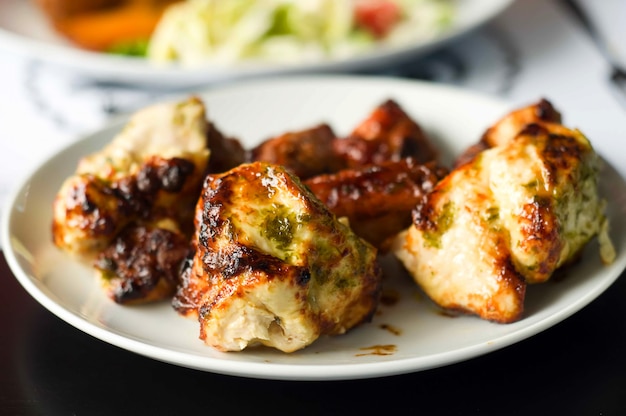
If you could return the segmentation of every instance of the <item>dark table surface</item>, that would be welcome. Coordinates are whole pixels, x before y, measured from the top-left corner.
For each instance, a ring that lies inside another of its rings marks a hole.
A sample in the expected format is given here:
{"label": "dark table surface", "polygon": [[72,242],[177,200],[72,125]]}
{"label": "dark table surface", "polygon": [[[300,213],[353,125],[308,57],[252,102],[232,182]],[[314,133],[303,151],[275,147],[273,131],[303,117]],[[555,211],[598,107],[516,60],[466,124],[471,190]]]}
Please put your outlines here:
{"label": "dark table surface", "polygon": [[267,414],[305,415],[314,414],[381,414],[398,413],[440,415],[626,415],[626,280],[623,276],[608,290],[584,309],[559,324],[531,338],[481,357],[444,367],[406,375],[352,381],[312,382],[260,380],[220,375],[179,367],[150,359],[105,343],[72,327],[49,312],[28,295],[11,273],[4,258],[0,257],[0,415],[106,415]]}

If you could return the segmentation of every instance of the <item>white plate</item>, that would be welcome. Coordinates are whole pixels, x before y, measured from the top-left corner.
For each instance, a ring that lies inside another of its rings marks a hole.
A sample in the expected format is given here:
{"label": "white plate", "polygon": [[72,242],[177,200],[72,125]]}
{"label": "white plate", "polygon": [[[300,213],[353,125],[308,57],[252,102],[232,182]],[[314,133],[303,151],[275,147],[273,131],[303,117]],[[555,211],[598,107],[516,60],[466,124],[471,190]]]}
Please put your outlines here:
{"label": "white plate", "polygon": [[[602,266],[594,242],[580,263],[565,280],[529,288],[526,300],[526,314],[521,321],[507,325],[494,324],[470,316],[450,317],[437,310],[399,269],[389,268],[390,283],[401,295],[398,304],[381,306],[372,323],[363,325],[342,336],[320,339],[305,349],[291,355],[268,349],[251,349],[236,353],[220,353],[204,345],[198,338],[199,326],[196,321],[181,317],[166,303],[151,306],[127,307],[116,305],[105,297],[90,270],[72,261],[52,245],[50,231],[52,200],[64,178],[72,173],[79,158],[102,147],[122,127],[124,119],[65,148],[36,169],[11,197],[2,217],[2,242],[9,265],[20,282],[33,297],[52,312],[75,327],[111,344],[163,361],[212,372],[258,378],[305,380],[355,379],[407,373],[450,364],[494,351],[531,336],[556,324],[587,305],[612,284],[626,266],[626,183],[610,165],[602,173],[602,191],[610,196],[608,209],[618,254],[614,265]],[[449,158],[477,140],[485,128],[512,109],[506,103],[448,87],[416,82],[376,78],[338,77],[305,77],[279,81],[251,82],[202,94],[207,104],[209,117],[226,133],[238,136],[249,146],[270,135],[311,126],[322,121],[328,122],[338,134],[347,133],[384,99],[393,98],[428,132]]]}
{"label": "white plate", "polygon": [[346,59],[327,60],[313,64],[241,64],[229,67],[180,68],[175,66],[163,67],[152,65],[144,59],[89,52],[75,48],[52,29],[43,15],[36,7],[33,0],[1,0],[0,5],[0,47],[10,48],[13,52],[80,71],[98,80],[169,87],[179,87],[194,86],[205,83],[229,80],[261,75],[348,71],[371,68],[381,65],[387,65],[426,53],[480,26],[495,17],[511,4],[514,0],[459,0],[457,6],[457,18],[450,28],[431,39],[404,46],[375,49],[360,56]]}

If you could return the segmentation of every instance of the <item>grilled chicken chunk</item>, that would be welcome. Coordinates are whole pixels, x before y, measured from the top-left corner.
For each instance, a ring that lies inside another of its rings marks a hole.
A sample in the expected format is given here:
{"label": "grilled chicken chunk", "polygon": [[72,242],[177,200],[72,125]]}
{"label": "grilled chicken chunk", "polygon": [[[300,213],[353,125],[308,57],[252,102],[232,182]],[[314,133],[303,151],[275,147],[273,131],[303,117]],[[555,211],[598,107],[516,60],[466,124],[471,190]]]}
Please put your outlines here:
{"label": "grilled chicken chunk", "polygon": [[193,97],[184,102],[157,104],[141,110],[135,114],[120,133],[102,151],[89,155],[81,160],[74,175],[67,179],[57,194],[53,208],[53,238],[56,245],[69,253],[81,256],[92,257],[111,243],[120,231],[133,221],[151,216],[180,218],[193,218],[193,211],[202,183],[209,155],[207,139],[207,124],[204,105],[199,99]]}
{"label": "grilled chicken chunk", "polygon": [[249,162],[264,162],[282,165],[288,169],[302,180],[318,175],[334,172],[342,168],[342,160],[334,152],[333,146],[336,136],[328,124],[321,124],[304,130],[289,132],[268,139],[251,149]]}
{"label": "grilled chicken chunk", "polygon": [[333,174],[318,175],[303,182],[337,217],[345,217],[356,234],[369,242],[382,252],[386,252],[391,238],[411,224],[411,212],[421,198],[433,189],[435,185],[449,171],[433,162],[421,164],[410,158],[406,158],[398,161],[387,161],[378,165],[372,165],[358,169],[345,169]]}
{"label": "grilled chicken chunk", "polygon": [[193,241],[195,253],[186,263],[179,289],[173,300],[173,307],[183,315],[200,319],[200,337],[206,344],[223,351],[236,351],[259,344],[290,352],[304,348],[323,335],[342,334],[360,324],[369,321],[376,308],[381,288],[381,272],[375,248],[357,236],[341,222],[288,170],[279,165],[256,162],[242,165],[224,174],[207,176],[203,192],[198,202],[195,220],[196,231]]}
{"label": "grilled chicken chunk", "polygon": [[598,194],[597,182],[600,160],[585,136],[576,130],[571,130],[557,123],[529,124],[514,137],[480,153],[469,162],[455,169],[434,188],[418,205],[415,211],[413,224],[395,240],[393,251],[427,295],[442,307],[473,313],[485,319],[503,323],[516,321],[522,317],[526,285],[548,281],[556,269],[576,260],[584,246],[595,236],[599,236],[602,257],[605,262],[613,261],[614,252],[607,233],[607,220],[603,214],[604,204]]}
{"label": "grilled chicken chunk", "polygon": [[328,124],[322,124],[303,130],[285,133],[268,139],[251,149],[248,160],[252,162],[258,161],[283,165],[289,169],[303,181],[316,176],[335,173],[347,169],[360,169],[366,166],[390,162],[398,162],[407,158],[412,158],[418,163],[423,163],[437,159],[436,149],[418,124],[393,100],[387,100],[377,107],[358,125],[345,137],[338,137]]}
{"label": "grilled chicken chunk", "polygon": [[419,125],[404,111],[398,103],[393,100],[387,100],[372,111],[369,116],[358,125],[354,129],[347,137],[333,141],[335,153],[342,158],[344,168],[359,168],[366,165],[377,164],[387,161],[397,161],[411,156],[419,163],[423,163],[437,159],[438,152]]}
{"label": "grilled chicken chunk", "polygon": [[155,300],[173,296],[178,280],[178,268],[187,253],[190,238],[193,232],[193,215],[206,171],[209,154],[208,141],[212,136],[206,121],[204,104],[196,97],[181,102],[157,104],[139,111],[132,117],[123,130],[103,149],[82,159],[74,175],[67,179],[59,191],[54,202],[52,231],[54,243],[63,250],[82,259],[93,261],[108,295],[118,303],[132,303]]}
{"label": "grilled chicken chunk", "polygon": [[[259,161],[282,165],[300,178],[326,205],[337,216],[347,218],[352,229],[360,236],[384,252],[391,237],[411,223],[411,212],[419,196],[431,189],[434,185],[447,171],[434,163],[436,155],[435,149],[417,123],[411,119],[395,101],[387,100],[380,105],[346,137],[337,137],[328,124],[321,124],[308,129],[286,133],[264,141],[250,151],[250,161]],[[423,165],[426,161],[433,161],[429,166]]]}

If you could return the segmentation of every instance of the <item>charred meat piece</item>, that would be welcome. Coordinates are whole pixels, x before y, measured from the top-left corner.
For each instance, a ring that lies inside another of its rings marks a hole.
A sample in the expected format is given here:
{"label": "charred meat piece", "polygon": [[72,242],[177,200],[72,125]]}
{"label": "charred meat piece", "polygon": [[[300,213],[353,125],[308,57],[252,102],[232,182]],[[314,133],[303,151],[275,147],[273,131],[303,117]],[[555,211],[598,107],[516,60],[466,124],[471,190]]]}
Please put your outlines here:
{"label": "charred meat piece", "polygon": [[447,170],[433,162],[421,164],[410,158],[397,161],[389,161],[358,169],[346,169],[334,174],[320,175],[305,181],[305,185],[338,217],[346,217],[355,233],[374,245],[381,251],[385,251],[390,238],[411,225],[411,213],[418,201],[435,187],[436,183],[447,174]]}
{"label": "charred meat piece", "polygon": [[604,214],[604,201],[599,197],[597,184],[600,159],[585,136],[556,123],[530,124],[512,138],[501,140],[501,144],[481,152],[477,157],[455,169],[434,188],[416,207],[413,225],[395,240],[393,250],[416,281],[435,302],[445,308],[456,309],[477,315],[484,319],[505,323],[518,321],[523,314],[526,285],[547,281],[557,269],[578,259],[583,248],[594,236],[598,236],[603,261],[612,262],[615,254],[607,232],[608,223]]}
{"label": "charred meat piece", "polygon": [[206,174],[209,151],[207,140],[208,127],[203,103],[194,96],[186,101],[154,105],[137,112],[111,143],[102,150],[82,159],[75,174],[66,180],[59,191],[54,202],[52,231],[54,244],[68,253],[92,262],[108,296],[118,303],[133,304],[154,301],[172,297],[178,284],[181,264],[189,250],[195,207]]}
{"label": "charred meat piece", "polygon": [[133,224],[122,230],[110,246],[104,249],[98,256],[94,264],[96,269],[100,274],[101,281],[108,296],[117,303],[126,304],[143,303],[167,299],[171,299],[175,292],[180,279],[180,270],[182,264],[189,252],[189,238],[178,230],[176,224],[169,220],[151,225],[145,225]]}
{"label": "charred meat piece", "polygon": [[397,161],[411,156],[419,163],[423,163],[437,159],[437,151],[420,126],[393,100],[388,100],[379,106],[346,137],[334,141],[334,147],[336,154],[342,158],[344,166],[348,168],[357,168],[371,164],[379,164],[386,161]]}
{"label": "charred meat piece", "polygon": [[180,192],[188,179],[194,172],[194,165],[186,159],[175,158],[166,160],[152,157],[139,167],[135,176],[123,178],[110,182],[90,174],[76,175],[67,180],[56,199],[54,209],[55,216],[52,227],[53,241],[57,246],[78,257],[91,258],[108,245],[123,228],[139,219],[148,220],[157,212],[162,216],[166,215],[181,223],[190,222],[193,215],[194,193],[187,195],[181,193],[180,205],[174,206],[172,202],[166,201],[169,197],[166,193]]}
{"label": "charred meat piece", "polygon": [[173,300],[173,307],[183,315],[200,319],[200,337],[208,345],[223,351],[236,351],[259,344],[290,352],[304,348],[323,335],[343,334],[358,325],[370,320],[377,306],[381,288],[381,272],[376,249],[356,235],[333,215],[291,172],[279,165],[256,162],[242,165],[224,174],[207,176],[204,189],[198,202],[195,220],[196,232],[193,241],[195,253],[185,264],[180,287]]}
{"label": "charred meat piece", "polygon": [[455,162],[455,166],[459,166],[472,160],[476,155],[482,151],[492,147],[503,145],[514,138],[527,124],[540,124],[549,123],[562,124],[562,117],[559,111],[553,106],[551,102],[545,99],[541,99],[536,103],[513,111],[502,118],[489,128],[485,132],[479,141],[470,147],[458,157]]}
{"label": "charred meat piece", "polygon": [[336,136],[328,124],[322,124],[317,126],[299,131],[285,133],[264,141],[250,151],[249,162],[263,162],[282,165],[303,180],[316,175],[334,172],[340,168],[342,162],[333,151],[333,143]]}
{"label": "charred meat piece", "polygon": [[122,229],[136,220],[167,216],[177,221],[192,223],[194,209],[203,181],[209,155],[204,104],[198,99],[193,97],[183,102],[159,104],[144,109],[135,114],[120,133],[102,150],[82,159],[74,175],[66,180],[59,191],[54,202],[52,231],[54,244],[67,252],[81,257],[94,258],[100,250],[108,246]]}

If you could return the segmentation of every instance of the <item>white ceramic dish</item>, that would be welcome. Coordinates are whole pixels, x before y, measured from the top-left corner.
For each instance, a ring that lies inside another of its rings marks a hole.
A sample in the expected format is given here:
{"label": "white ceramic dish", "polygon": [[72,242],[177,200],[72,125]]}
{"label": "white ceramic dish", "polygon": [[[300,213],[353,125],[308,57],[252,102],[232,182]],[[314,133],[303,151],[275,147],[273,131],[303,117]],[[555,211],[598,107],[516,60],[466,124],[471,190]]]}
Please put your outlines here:
{"label": "white ceramic dish", "polygon": [[457,7],[457,18],[448,30],[431,39],[395,48],[380,48],[359,56],[340,60],[328,60],[312,64],[238,64],[234,66],[222,67],[183,68],[175,66],[160,67],[151,64],[144,59],[116,56],[85,51],[74,47],[55,32],[35,5],[33,0],[2,0],[0,4],[0,47],[7,48],[16,53],[85,73],[95,79],[103,81],[149,85],[156,85],[162,87],[186,87],[253,76],[290,73],[339,72],[364,69],[390,64],[426,53],[474,29],[491,20],[511,4],[514,0],[459,0]]}
{"label": "white ceramic dish", "polygon": [[[372,323],[358,327],[346,335],[320,339],[307,348],[291,355],[268,349],[250,349],[237,353],[220,353],[204,345],[198,338],[198,322],[180,317],[167,303],[137,307],[122,307],[108,300],[100,289],[90,269],[78,264],[52,246],[50,232],[52,200],[64,178],[72,173],[79,158],[102,147],[121,127],[126,120],[121,120],[65,148],[38,167],[16,189],[2,215],[2,242],[9,265],[24,288],[47,309],[77,328],[111,344],[159,360],[206,371],[257,378],[303,380],[355,379],[408,373],[450,364],[491,352],[523,340],[560,322],[591,302],[616,280],[626,265],[626,183],[610,165],[602,173],[602,191],[610,197],[608,209],[618,255],[614,264],[606,267],[600,263],[595,242],[589,246],[581,264],[572,270],[567,279],[530,288],[526,300],[526,314],[521,321],[507,325],[499,325],[468,316],[451,317],[441,313],[420,292],[402,271],[391,264],[387,271],[390,278],[388,285],[400,294],[398,304],[381,306]],[[250,82],[201,94],[207,104],[209,117],[226,133],[239,137],[248,146],[270,135],[327,121],[338,134],[346,133],[386,98],[393,98],[427,131],[449,158],[477,140],[485,128],[512,109],[506,103],[448,87],[415,82],[376,78],[338,77],[306,77],[293,79]]]}

